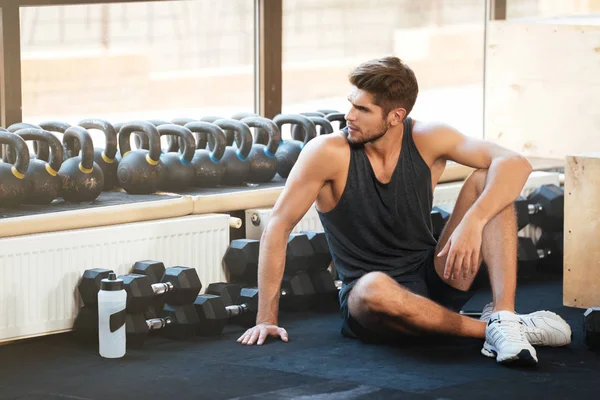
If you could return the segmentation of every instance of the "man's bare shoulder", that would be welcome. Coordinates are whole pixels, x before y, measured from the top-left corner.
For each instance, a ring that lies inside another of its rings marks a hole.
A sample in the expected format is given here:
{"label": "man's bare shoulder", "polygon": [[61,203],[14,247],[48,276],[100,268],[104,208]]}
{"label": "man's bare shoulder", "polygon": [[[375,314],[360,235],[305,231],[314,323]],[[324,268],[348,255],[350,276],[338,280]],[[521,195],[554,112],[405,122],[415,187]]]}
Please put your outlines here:
{"label": "man's bare shoulder", "polygon": [[413,135],[414,135],[420,138],[428,139],[432,139],[443,135],[448,132],[458,132],[455,128],[448,124],[443,122],[437,121],[431,121],[413,120]]}
{"label": "man's bare shoulder", "polygon": [[303,150],[303,153],[307,151],[320,158],[323,157],[342,157],[345,155],[349,154],[349,144],[344,133],[341,130],[330,134],[320,135],[309,141]]}
{"label": "man's bare shoulder", "polygon": [[297,162],[303,167],[310,167],[314,172],[318,171],[318,175],[322,175],[329,179],[336,175],[338,171],[342,166],[347,165],[350,153],[350,147],[345,135],[341,130],[327,135],[320,135],[309,141],[303,149]]}

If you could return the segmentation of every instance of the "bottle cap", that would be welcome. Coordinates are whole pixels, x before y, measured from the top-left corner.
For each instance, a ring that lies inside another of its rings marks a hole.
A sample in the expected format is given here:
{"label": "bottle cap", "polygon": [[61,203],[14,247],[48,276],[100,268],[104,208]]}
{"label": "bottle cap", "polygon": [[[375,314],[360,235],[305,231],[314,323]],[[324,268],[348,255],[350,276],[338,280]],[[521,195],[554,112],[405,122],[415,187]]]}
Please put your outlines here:
{"label": "bottle cap", "polygon": [[106,291],[119,291],[124,289],[124,283],[122,279],[117,278],[115,272],[110,272],[109,277],[101,280],[101,290]]}

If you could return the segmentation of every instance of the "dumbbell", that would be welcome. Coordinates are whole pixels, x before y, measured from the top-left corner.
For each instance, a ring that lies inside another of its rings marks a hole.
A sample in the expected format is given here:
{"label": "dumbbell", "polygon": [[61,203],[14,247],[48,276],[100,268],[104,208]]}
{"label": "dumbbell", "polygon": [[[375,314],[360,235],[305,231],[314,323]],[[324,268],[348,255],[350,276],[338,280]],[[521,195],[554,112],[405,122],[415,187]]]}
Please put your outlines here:
{"label": "dumbbell", "polygon": [[[126,344],[128,348],[134,348],[139,347],[148,339],[150,332],[159,331],[162,336],[173,339],[184,339],[195,335],[199,332],[200,322],[193,304],[181,305],[170,305],[166,304],[161,312],[161,317],[146,319],[143,313],[130,313],[126,314]],[[87,307],[82,307],[77,315],[74,326],[75,335],[81,341],[88,343],[98,343],[98,317],[97,310]]]}
{"label": "dumbbell", "polygon": [[229,275],[228,280],[233,283],[238,283],[250,286],[257,286],[257,277],[259,253],[260,241],[249,239],[237,239],[232,240],[223,258],[223,266]]}
{"label": "dumbbell", "polygon": [[519,229],[530,223],[545,230],[552,231],[563,231],[564,203],[564,192],[560,187],[552,184],[547,184],[539,187],[525,199],[521,197],[517,199],[514,203],[517,214],[518,224]]}
{"label": "dumbbell", "polygon": [[596,351],[600,350],[600,307],[589,307],[584,313],[584,322],[583,326],[584,334],[584,341],[590,350]]}
{"label": "dumbbell", "polygon": [[539,267],[546,271],[562,272],[563,264],[563,244],[564,236],[562,231],[555,232],[549,231],[543,231],[536,243],[536,247],[539,251],[540,249],[546,252],[547,256],[540,260]]}
{"label": "dumbbell", "polygon": [[313,255],[308,268],[307,272],[315,289],[317,296],[317,304],[318,308],[325,308],[329,305],[339,305],[339,291],[333,276],[328,269],[331,263],[332,259],[326,236],[324,232],[310,231],[304,231],[300,234],[306,235],[313,249]]}
{"label": "dumbbell", "polygon": [[[194,304],[200,323],[199,334],[205,336],[212,336],[220,334],[229,320],[232,319],[244,326],[249,327],[255,324],[258,307],[258,288],[242,288],[234,284],[229,287],[226,285],[219,285],[222,292],[237,298],[237,304],[231,305],[226,305],[221,296],[207,293],[198,296]],[[206,292],[210,291],[210,284]]]}
{"label": "dumbbell", "polygon": [[[153,300],[160,301],[156,309],[160,309],[165,302],[173,305],[188,304],[192,303],[202,287],[197,271],[192,268],[178,266],[165,269],[161,262],[151,261],[135,262],[133,270],[142,274],[132,274],[119,276],[124,280],[124,285],[127,292],[127,310],[132,313],[143,312],[150,306]],[[97,307],[97,297],[101,281],[114,271],[107,269],[89,269],[84,272],[78,286],[79,293],[85,306],[90,307]]]}
{"label": "dumbbell", "polygon": [[450,216],[450,213],[444,209],[438,206],[434,206],[431,212],[432,228],[434,239],[438,240]]}
{"label": "dumbbell", "polygon": [[[301,310],[313,306],[316,301],[315,290],[309,277],[305,270],[312,257],[312,246],[305,235],[297,240],[296,235],[292,234],[289,239],[286,254],[286,264],[285,271],[281,286],[281,294],[280,299],[282,310]],[[229,275],[229,282],[241,284],[246,287],[257,287],[258,260],[260,244],[258,240],[244,239],[239,239],[232,241],[223,258],[223,264]]]}
{"label": "dumbbell", "polygon": [[[239,283],[244,285],[253,286],[257,286],[257,278],[260,242],[259,240],[247,239],[232,240],[224,256],[223,261],[224,266],[229,275],[229,281],[233,283]],[[289,236],[286,252],[285,271],[292,274],[301,271],[305,271],[313,260],[314,251],[311,242],[305,234],[293,233]]]}
{"label": "dumbbell", "polygon": [[142,313],[160,296],[161,301],[173,305],[191,304],[202,288],[196,269],[184,267],[173,267],[165,270],[165,274],[160,282],[152,284],[149,278],[145,275],[133,274],[122,275],[118,277],[123,280],[125,289],[127,293],[127,312],[132,313]]}

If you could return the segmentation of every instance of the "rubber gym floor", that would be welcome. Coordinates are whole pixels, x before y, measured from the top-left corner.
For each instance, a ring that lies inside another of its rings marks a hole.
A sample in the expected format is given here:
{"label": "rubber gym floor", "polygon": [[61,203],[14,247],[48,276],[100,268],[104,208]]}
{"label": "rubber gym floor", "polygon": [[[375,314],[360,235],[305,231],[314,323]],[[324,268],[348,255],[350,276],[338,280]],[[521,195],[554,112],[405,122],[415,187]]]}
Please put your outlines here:
{"label": "rubber gym floor", "polygon": [[[555,311],[569,322],[573,330],[573,343],[565,348],[538,348],[539,365],[535,368],[507,368],[480,354],[481,341],[457,338],[443,340],[435,339],[425,343],[400,343],[394,346],[364,344],[356,340],[344,338],[339,332],[340,322],[338,313],[320,313],[282,314],[280,322],[290,333],[290,342],[271,341],[262,346],[242,346],[235,341],[243,329],[229,325],[222,336],[215,338],[197,338],[185,341],[172,341],[157,337],[151,338],[142,349],[128,351],[122,360],[101,359],[96,350],[77,343],[69,333],[17,342],[0,347],[0,399],[164,399],[334,399],[504,399],[509,398],[598,399],[600,387],[600,358],[583,344],[582,321],[583,310],[562,307],[562,282],[558,279],[520,285],[517,292],[517,311],[523,313],[545,308]],[[464,309],[480,309],[491,297],[489,290],[479,290]]]}

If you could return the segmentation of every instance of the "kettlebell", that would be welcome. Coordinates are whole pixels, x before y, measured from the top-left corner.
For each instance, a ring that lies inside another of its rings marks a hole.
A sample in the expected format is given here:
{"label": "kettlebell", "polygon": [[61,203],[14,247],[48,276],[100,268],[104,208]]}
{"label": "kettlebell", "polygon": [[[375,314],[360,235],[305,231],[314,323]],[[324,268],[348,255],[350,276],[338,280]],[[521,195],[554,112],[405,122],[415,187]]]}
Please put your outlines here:
{"label": "kettlebell", "polygon": [[25,128],[16,131],[16,134],[22,137],[25,141],[32,140],[36,141],[42,145],[37,148],[48,147],[50,150],[50,157],[49,162],[39,159],[30,159],[29,165],[25,177],[30,186],[30,192],[25,198],[23,202],[27,204],[33,204],[42,205],[49,204],[56,198],[61,196],[62,185],[62,181],[58,174],[63,161],[63,155],[64,149],[58,138],[47,131],[36,128]]}
{"label": "kettlebell", "polygon": [[[160,141],[160,136],[156,127],[150,123],[145,121],[133,121],[123,125],[118,133],[119,148],[122,155],[122,159],[119,163],[117,174],[119,185],[129,193],[134,194],[148,194],[156,192],[158,188],[160,175],[164,167],[160,159],[161,152]],[[149,142],[149,150],[143,149],[139,149],[132,151],[130,145],[130,135],[135,132],[143,132],[143,136],[148,138]]]}
{"label": "kettlebell", "polygon": [[94,162],[94,151],[92,138],[89,133],[85,128],[78,126],[72,126],[66,130],[63,136],[63,147],[81,148],[80,154],[67,159],[63,163],[60,168],[58,174],[62,181],[62,198],[66,201],[75,203],[88,202],[94,201],[100,194],[104,186],[104,176],[102,171],[98,164]]}
{"label": "kettlebell", "polygon": [[311,117],[308,117],[316,126],[320,128],[319,133],[319,135],[330,134],[334,132],[333,126],[331,125],[330,121],[323,117],[309,116]]}
{"label": "kettlebell", "polygon": [[[218,126],[212,123],[200,121],[191,121],[184,126],[197,135],[195,153],[191,163],[195,170],[195,177],[192,185],[198,187],[217,187],[222,181],[226,171],[225,163],[221,161],[226,148],[226,140],[224,131]],[[205,149],[207,141],[207,136],[211,136],[214,144],[211,150]]]}
{"label": "kettlebell", "polygon": [[15,149],[16,155],[16,160],[14,164],[6,162],[0,163],[0,208],[18,206],[29,193],[30,188],[30,184],[25,178],[30,159],[28,147],[23,138],[16,134],[0,128],[0,143],[11,146]]}
{"label": "kettlebell", "polygon": [[[197,121],[196,119],[185,117],[179,117],[172,120],[172,123],[177,125],[184,126],[187,124],[191,122]],[[207,143],[206,140],[206,135],[202,135],[204,136],[204,142],[199,141],[197,137],[196,140],[196,149],[201,148],[205,148]],[[177,142],[177,148],[173,150],[169,150],[172,151],[179,151],[183,146],[183,139],[179,138]]]}
{"label": "kettlebell", "polygon": [[[38,124],[41,129],[48,131],[54,134],[62,141],[64,150],[64,160],[74,156],[78,155],[81,149],[77,147],[79,144],[72,140],[66,143],[62,140],[65,132],[71,125],[65,122],[59,121],[45,121]],[[36,143],[34,143],[34,151],[37,151],[36,147]]]}
{"label": "kettlebell", "polygon": [[345,118],[345,114],[343,113],[335,112],[337,113],[331,113],[326,115],[325,117],[328,121],[333,122],[339,122],[339,126],[338,130],[341,130],[346,127],[347,123]]}
{"label": "kettlebell", "polygon": [[105,148],[94,148],[94,160],[102,170],[104,177],[104,185],[103,190],[109,190],[117,185],[117,175],[118,161],[116,160],[117,146],[117,133],[112,125],[107,121],[100,119],[84,119],[77,124],[86,129],[97,129],[103,132],[105,136]]}
{"label": "kettlebell", "polygon": [[283,178],[287,178],[297,159],[303,147],[316,136],[316,128],[314,123],[307,117],[301,115],[289,114],[281,114],[275,117],[273,121],[281,131],[282,126],[287,123],[300,125],[306,134],[303,141],[293,140],[282,140],[276,152],[277,164],[277,173]]}
{"label": "kettlebell", "polygon": [[[297,125],[293,125],[291,128],[291,135],[294,140],[303,141],[305,134],[302,128],[303,127],[301,127]],[[320,112],[303,112],[298,114],[301,115],[308,117],[323,117],[326,115]]]}
{"label": "kettlebell", "polygon": [[[170,135],[165,136],[166,147],[164,147],[161,139],[161,152],[175,152],[179,150],[177,143],[177,140],[173,141],[174,138]],[[157,128],[161,125],[166,125],[171,124],[169,121],[157,119],[152,119],[147,121],[151,123]],[[145,141],[141,148],[148,149],[147,141],[146,143]],[[137,142],[137,137],[136,140]]]}
{"label": "kettlebell", "polygon": [[252,137],[250,129],[247,125],[239,121],[231,119],[220,119],[213,122],[224,130],[228,129],[234,132],[234,136],[239,135],[239,147],[227,146],[221,162],[225,163],[225,174],[222,183],[228,185],[240,185],[246,182],[249,177],[250,167],[247,158],[252,148]]}
{"label": "kettlebell", "polygon": [[[269,134],[266,130],[261,129],[257,129],[253,137],[254,143],[262,144],[267,145],[270,139]],[[255,113],[247,112],[239,112],[234,114],[231,118],[237,120],[242,120],[248,117],[258,117],[261,116]]]}
{"label": "kettlebell", "polygon": [[272,180],[277,172],[277,161],[275,154],[281,141],[281,134],[276,124],[269,119],[257,116],[249,116],[240,121],[252,128],[257,128],[257,134],[263,131],[268,132],[269,140],[266,146],[255,141],[248,156],[248,162],[250,165],[250,173],[249,182],[268,182]]}
{"label": "kettlebell", "polygon": [[195,140],[191,131],[185,127],[173,124],[164,124],[157,127],[160,136],[172,136],[171,143],[178,143],[178,139],[182,140],[184,145],[181,152],[172,152],[164,153],[159,157],[165,167],[159,185],[159,189],[167,191],[179,191],[184,190],[191,185],[195,177],[196,171],[191,164],[195,151]]}
{"label": "kettlebell", "polygon": [[[49,161],[49,149],[48,142],[42,141],[34,141],[33,146],[33,153],[30,153],[30,158],[36,158],[45,161]],[[9,132],[16,133],[19,129],[32,128],[42,129],[37,125],[26,123],[21,122],[10,125],[7,129]],[[7,151],[9,154],[15,152],[11,147],[7,147]],[[15,161],[14,154],[10,155],[8,159]]]}

